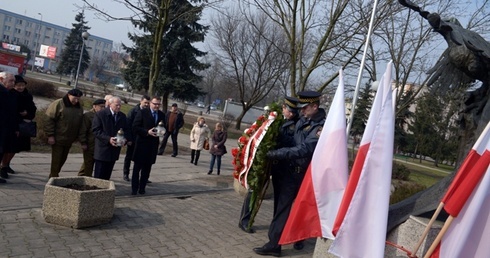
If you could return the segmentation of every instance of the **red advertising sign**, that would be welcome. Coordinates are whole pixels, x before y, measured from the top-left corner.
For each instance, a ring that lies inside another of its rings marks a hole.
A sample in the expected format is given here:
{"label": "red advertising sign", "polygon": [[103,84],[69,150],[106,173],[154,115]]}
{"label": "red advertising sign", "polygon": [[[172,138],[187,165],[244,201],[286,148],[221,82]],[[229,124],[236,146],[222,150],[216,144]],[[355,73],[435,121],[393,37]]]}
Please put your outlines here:
{"label": "red advertising sign", "polygon": [[21,55],[22,54],[17,54],[10,52],[0,50],[0,70],[11,72],[15,74],[22,74],[25,60],[25,56]]}
{"label": "red advertising sign", "polygon": [[41,45],[40,50],[40,51],[39,55],[43,57],[48,57],[46,58],[54,59],[56,55],[56,47],[44,45]]}

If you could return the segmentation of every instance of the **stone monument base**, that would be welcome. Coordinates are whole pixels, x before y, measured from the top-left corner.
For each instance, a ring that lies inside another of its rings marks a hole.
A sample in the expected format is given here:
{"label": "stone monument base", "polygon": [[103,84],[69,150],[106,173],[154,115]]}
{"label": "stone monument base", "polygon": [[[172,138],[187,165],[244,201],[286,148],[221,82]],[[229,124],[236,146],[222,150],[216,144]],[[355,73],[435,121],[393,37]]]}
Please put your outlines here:
{"label": "stone monument base", "polygon": [[[64,177],[60,178],[50,178],[45,187],[42,212],[46,222],[63,226],[74,228],[81,228],[99,225],[110,222],[114,214],[115,196],[115,186],[113,181],[99,179],[88,177]],[[76,190],[64,187],[71,184],[95,186],[101,189],[91,190]]]}
{"label": "stone monument base", "polygon": [[[411,251],[418,242],[429,220],[429,219],[420,217],[410,216],[408,220],[397,227],[390,232],[387,237],[387,241],[394,243]],[[423,242],[417,253],[417,257],[423,257],[436,237],[442,227],[443,223],[438,221],[436,221],[431,227],[427,236]],[[332,240],[320,238],[318,238],[316,242],[313,258],[335,258],[335,255],[328,253]],[[406,253],[394,247],[386,245],[384,258],[407,257]]]}

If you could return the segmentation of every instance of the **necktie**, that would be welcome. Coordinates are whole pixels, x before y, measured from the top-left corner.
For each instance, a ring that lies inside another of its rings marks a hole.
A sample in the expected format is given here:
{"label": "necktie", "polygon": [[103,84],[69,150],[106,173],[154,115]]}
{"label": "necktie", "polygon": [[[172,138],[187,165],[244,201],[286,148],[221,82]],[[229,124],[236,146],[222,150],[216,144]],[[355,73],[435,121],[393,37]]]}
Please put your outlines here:
{"label": "necktie", "polygon": [[114,123],[117,123],[117,113],[114,113]]}
{"label": "necktie", "polygon": [[158,120],[157,113],[154,111],[152,111],[153,116],[155,124],[157,124],[157,118]]}

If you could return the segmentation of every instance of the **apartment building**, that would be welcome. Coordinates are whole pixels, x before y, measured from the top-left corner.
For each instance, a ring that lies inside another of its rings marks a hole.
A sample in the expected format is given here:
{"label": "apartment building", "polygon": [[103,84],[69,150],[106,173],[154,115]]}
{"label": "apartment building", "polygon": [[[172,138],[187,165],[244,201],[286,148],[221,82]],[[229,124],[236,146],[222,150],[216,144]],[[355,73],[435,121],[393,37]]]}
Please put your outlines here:
{"label": "apartment building", "polygon": [[[43,21],[41,14],[34,18],[26,16],[0,9],[0,41],[6,42],[16,45],[24,45],[28,47],[32,50],[36,50],[36,56],[40,64],[46,70],[55,70],[64,47],[64,42],[70,33],[71,28],[62,27],[58,25]],[[106,56],[111,54],[114,41],[93,35],[91,35],[85,43],[86,48],[90,55],[91,59],[101,59]],[[53,59],[40,56],[41,45],[44,45],[57,48]],[[32,65],[33,59],[28,63]]]}

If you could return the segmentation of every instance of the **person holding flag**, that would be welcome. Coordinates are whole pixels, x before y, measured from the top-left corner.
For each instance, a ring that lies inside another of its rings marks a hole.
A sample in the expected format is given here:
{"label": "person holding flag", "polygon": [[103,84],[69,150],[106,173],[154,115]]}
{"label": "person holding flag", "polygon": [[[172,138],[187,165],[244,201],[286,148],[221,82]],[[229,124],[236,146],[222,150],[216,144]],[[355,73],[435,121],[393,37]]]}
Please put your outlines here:
{"label": "person holding flag", "polygon": [[278,243],[290,212],[291,208],[311,159],[325,121],[326,114],[324,109],[320,108],[320,93],[313,91],[297,92],[299,102],[297,105],[303,115],[295,125],[293,141],[291,147],[284,147],[267,152],[267,157],[289,165],[282,171],[280,183],[274,186],[274,191],[279,193],[279,196],[275,196],[274,211],[274,215],[270,225],[268,235],[270,241],[261,247],[253,249],[256,254],[263,255],[281,256],[281,247]]}

